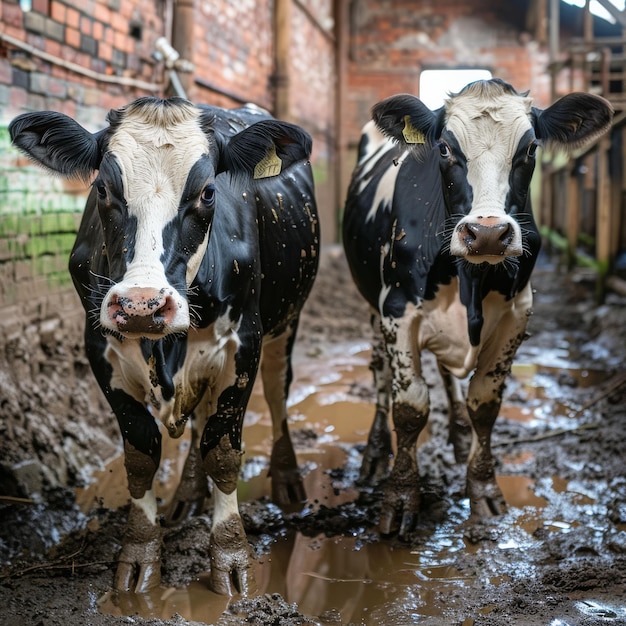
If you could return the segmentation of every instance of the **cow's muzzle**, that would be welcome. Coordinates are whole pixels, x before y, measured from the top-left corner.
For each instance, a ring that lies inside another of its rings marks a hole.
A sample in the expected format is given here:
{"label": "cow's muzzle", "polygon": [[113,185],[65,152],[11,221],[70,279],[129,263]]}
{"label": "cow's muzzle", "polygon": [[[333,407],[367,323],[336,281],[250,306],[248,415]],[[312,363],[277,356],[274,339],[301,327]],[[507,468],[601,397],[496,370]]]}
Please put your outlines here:
{"label": "cow's muzzle", "polygon": [[514,226],[510,221],[493,218],[479,218],[473,221],[467,220],[458,224],[455,234],[456,240],[455,252],[471,261],[473,257],[496,257],[517,256],[521,254],[520,238],[517,234]]}
{"label": "cow's muzzle", "polygon": [[124,334],[152,337],[156,335],[163,335],[167,333],[176,315],[176,307],[175,300],[169,292],[165,289],[158,290],[150,288],[133,288],[122,294],[111,294],[107,303],[107,315],[112,329]]}

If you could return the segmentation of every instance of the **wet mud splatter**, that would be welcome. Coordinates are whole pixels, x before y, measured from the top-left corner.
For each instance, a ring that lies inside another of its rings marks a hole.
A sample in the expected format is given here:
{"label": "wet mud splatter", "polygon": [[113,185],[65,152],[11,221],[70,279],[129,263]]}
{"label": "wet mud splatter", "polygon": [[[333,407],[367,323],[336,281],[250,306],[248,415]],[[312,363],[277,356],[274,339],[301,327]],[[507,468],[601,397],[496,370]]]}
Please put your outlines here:
{"label": "wet mud splatter", "polygon": [[[377,531],[382,490],[357,484],[361,455],[374,412],[374,396],[368,368],[369,317],[353,287],[341,250],[332,247],[323,254],[319,276],[300,325],[293,392],[290,400],[291,430],[309,500],[301,511],[284,512],[269,501],[269,418],[260,391],[254,395],[246,419],[246,447],[239,489],[242,517],[255,559],[256,592],[249,598],[219,596],[208,590],[210,509],[179,527],[165,530],[161,588],[146,594],[113,593],[113,576],[128,507],[121,461],[113,462],[90,489],[45,488],[38,502],[0,502],[0,591],[0,624],[99,625],[126,623],[160,625],[217,624],[342,625],[583,626],[626,623],[626,453],[624,449],[626,328],[625,299],[612,295],[601,308],[593,303],[593,283],[585,275],[561,276],[544,260],[535,272],[536,306],[529,328],[532,336],[520,347],[493,439],[497,478],[509,508],[503,515],[478,523],[469,523],[469,507],[464,491],[465,467],[455,462],[447,431],[446,401],[432,359],[424,359],[433,410],[418,449],[422,493],[419,523],[406,542]],[[184,437],[171,446],[175,459],[163,463],[158,475],[163,509],[188,445]]]}

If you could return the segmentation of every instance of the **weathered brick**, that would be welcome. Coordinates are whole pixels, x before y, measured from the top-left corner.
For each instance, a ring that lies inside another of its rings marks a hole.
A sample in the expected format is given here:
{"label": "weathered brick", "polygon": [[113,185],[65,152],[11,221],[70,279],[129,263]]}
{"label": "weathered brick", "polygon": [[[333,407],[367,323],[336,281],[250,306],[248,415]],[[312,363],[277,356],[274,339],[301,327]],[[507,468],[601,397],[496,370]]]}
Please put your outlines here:
{"label": "weathered brick", "polygon": [[18,88],[29,89],[30,79],[29,81],[30,76],[29,73],[21,70],[19,68],[13,67],[12,72],[12,83],[14,87]]}
{"label": "weathered brick", "polygon": [[66,29],[66,38],[65,43],[70,46],[74,48],[79,48],[81,41],[81,35],[79,30],[68,26]]}
{"label": "weathered brick", "polygon": [[12,4],[3,1],[2,10],[2,22],[5,28],[9,26],[17,28],[23,28],[23,18],[29,14],[22,11],[18,3]]}
{"label": "weathered brick", "polygon": [[111,62],[113,58],[113,47],[109,43],[102,41],[98,41],[98,55],[100,59],[104,61]]}
{"label": "weathered brick", "polygon": [[87,34],[91,34],[97,41],[101,42],[103,38],[104,34],[104,25],[100,22],[92,22],[92,31],[91,33],[84,31],[86,35]]}
{"label": "weathered brick", "polygon": [[0,63],[0,84],[8,85],[12,83],[12,70],[11,66],[7,63]]}
{"label": "weathered brick", "polygon": [[91,36],[97,36],[93,31],[94,20],[90,16],[82,15],[80,19],[80,30],[83,34]]}
{"label": "weathered brick", "polygon": [[32,0],[32,10],[40,13],[45,15],[49,15],[49,0]]}
{"label": "weathered brick", "polygon": [[30,73],[30,91],[36,94],[48,94],[49,75],[36,72]]}
{"label": "weathered brick", "polygon": [[65,22],[67,26],[76,29],[80,29],[80,22],[81,14],[75,9],[71,7],[67,7],[66,18]]}
{"label": "weathered brick", "polygon": [[81,37],[80,49],[87,54],[91,56],[96,56],[98,47],[97,41],[93,37],[86,35],[82,34]]}
{"label": "weathered brick", "polygon": [[56,22],[51,19],[45,19],[45,35],[51,39],[60,42],[64,42],[65,36],[65,25],[61,23]]}
{"label": "weathered brick", "polygon": [[113,49],[112,62],[114,66],[121,68],[126,68],[127,66],[126,57],[126,53],[117,49]]}
{"label": "weathered brick", "polygon": [[24,27],[26,31],[38,33],[43,33],[45,30],[45,23],[46,19],[44,15],[37,13],[31,11],[24,14]]}
{"label": "weathered brick", "polygon": [[56,0],[52,0],[50,7],[50,12],[49,14],[52,19],[62,24],[66,23],[67,8],[65,4],[60,2]]}

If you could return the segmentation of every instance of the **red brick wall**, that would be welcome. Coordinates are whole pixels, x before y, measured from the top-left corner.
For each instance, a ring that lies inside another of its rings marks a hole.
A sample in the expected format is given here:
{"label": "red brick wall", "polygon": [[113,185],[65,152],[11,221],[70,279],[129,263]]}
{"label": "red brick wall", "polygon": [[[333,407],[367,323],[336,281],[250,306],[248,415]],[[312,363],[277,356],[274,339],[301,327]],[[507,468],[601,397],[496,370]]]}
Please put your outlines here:
{"label": "red brick wall", "polygon": [[476,67],[490,70],[493,75],[508,81],[520,91],[529,89],[539,104],[549,104],[549,84],[545,69],[547,57],[530,39],[529,35],[502,18],[513,10],[510,0],[445,0],[416,2],[409,0],[394,0],[388,3],[377,0],[356,0],[351,18],[350,63],[348,106],[349,143],[353,145],[358,139],[361,127],[369,118],[369,110],[374,103],[395,93],[407,92],[419,95],[419,74],[424,69],[467,68]]}
{"label": "red brick wall", "polygon": [[[79,0],[33,0],[32,11],[23,12],[16,1],[4,0],[1,5],[4,33],[19,40],[41,52],[96,73],[135,79],[149,83],[160,82],[163,68],[152,58],[155,40],[163,34],[164,25],[162,11],[163,3],[143,0],[105,0],[86,2]],[[147,92],[142,89],[100,82],[72,71],[62,65],[38,57],[9,44],[0,46],[0,84],[11,88],[8,98],[0,98],[2,109],[1,121],[6,123],[15,113],[33,109],[52,109],[64,112],[94,126],[102,125],[105,112]]]}
{"label": "red brick wall", "polygon": [[[111,77],[113,83],[99,81],[0,41],[0,123],[6,123],[16,114],[25,110],[51,109],[64,112],[92,129],[101,128],[109,108],[117,108],[145,93],[166,94],[162,91],[150,91],[145,85],[164,86],[164,67],[153,56],[156,40],[164,35],[171,40],[166,0],[33,0],[33,10],[24,13],[16,0],[0,0],[0,14],[5,34],[65,62]],[[189,81],[187,96],[194,101],[229,107],[250,101],[272,111],[274,104],[274,0],[211,0],[196,3],[193,27],[193,79]],[[332,198],[333,174],[329,159],[332,148],[334,84],[334,41],[331,0],[292,0],[290,14],[289,89],[290,119],[306,128],[314,137],[313,161],[320,204],[328,215],[322,222],[323,238],[328,241],[335,238]],[[134,83],[125,85],[115,83],[114,77]]]}

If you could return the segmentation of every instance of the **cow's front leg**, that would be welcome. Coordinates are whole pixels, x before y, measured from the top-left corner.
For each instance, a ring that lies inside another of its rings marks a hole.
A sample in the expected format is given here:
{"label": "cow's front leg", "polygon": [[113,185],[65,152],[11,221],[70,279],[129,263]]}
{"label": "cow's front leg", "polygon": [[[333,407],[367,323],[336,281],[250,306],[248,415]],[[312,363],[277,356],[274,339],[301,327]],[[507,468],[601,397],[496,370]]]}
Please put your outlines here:
{"label": "cow's front leg", "polygon": [[232,587],[244,595],[249,595],[253,586],[253,577],[250,572],[251,558],[248,542],[238,508],[237,485],[241,464],[242,452],[239,445],[234,445],[228,432],[219,436],[222,424],[211,424],[217,420],[210,420],[203,438],[204,458],[203,463],[208,475],[214,482],[213,496],[214,506],[209,547],[211,564],[210,585],[214,592],[225,595],[232,595]]}
{"label": "cow's front leg", "polygon": [[380,316],[373,312],[371,322],[373,332],[372,353],[370,366],[373,376],[376,393],[376,409],[373,423],[369,433],[366,447],[364,451],[360,471],[359,482],[376,485],[386,478],[389,472],[389,466],[392,455],[392,440],[389,422],[389,412],[391,389],[391,372],[389,360],[383,340],[380,327]]}
{"label": "cow's front leg", "polygon": [[176,525],[191,517],[201,515],[205,501],[209,494],[209,490],[207,476],[202,463],[199,446],[201,434],[206,424],[194,415],[192,419],[192,430],[190,448],[183,469],[178,487],[165,515],[165,521],[168,526]]}
{"label": "cow's front leg", "polygon": [[112,392],[111,404],[118,419],[124,441],[125,464],[131,501],[128,519],[114,582],[115,589],[122,591],[144,592],[159,585],[161,577],[161,555],[162,533],[157,516],[157,504],[152,485],[154,476],[158,468],[161,452],[161,435],[156,423],[145,407],[122,392]]}
{"label": "cow's front leg", "polygon": [[300,507],[307,498],[288,427],[287,399],[293,376],[291,361],[291,355],[298,322],[293,322],[282,334],[274,338],[266,338],[263,344],[261,366],[264,395],[272,417],[273,443],[270,461],[269,475],[271,479],[272,500],[283,508],[295,506]]}
{"label": "cow's front leg", "polygon": [[495,475],[495,464],[491,449],[492,430],[499,413],[506,381],[511,369],[513,359],[524,336],[532,300],[529,284],[524,291],[511,304],[511,309],[502,319],[498,326],[498,333],[487,341],[480,355],[475,372],[469,384],[467,406],[473,430],[467,472],[467,494],[470,500],[471,518],[481,519],[500,514],[507,508]]}
{"label": "cow's front leg", "polygon": [[428,420],[429,406],[428,388],[421,374],[421,362],[418,354],[414,356],[413,345],[414,337],[411,320],[383,319],[383,331],[392,371],[392,417],[396,434],[397,450],[396,458],[384,494],[380,522],[381,533],[387,534],[399,529],[399,536],[405,539],[414,527],[418,517],[420,501],[420,483],[416,452],[417,438]]}
{"label": "cow's front leg", "polygon": [[[476,520],[484,519],[504,512],[506,505],[500,489],[496,482],[495,465],[491,450],[491,437],[493,426],[498,415],[501,403],[499,399],[489,402],[477,403],[474,409],[469,406],[468,410],[473,427],[473,436],[467,471],[467,492],[470,502],[471,517]],[[502,384],[499,391],[501,396],[503,386]]]}

